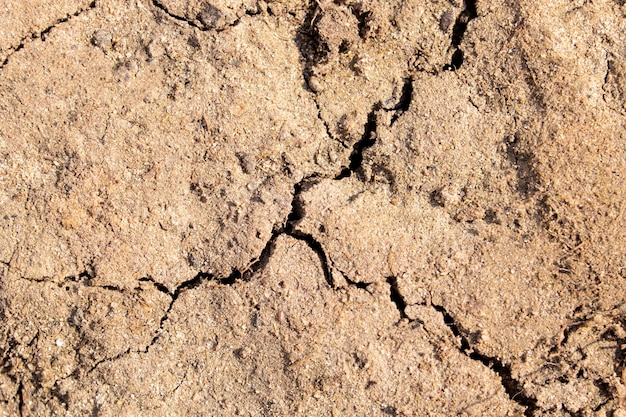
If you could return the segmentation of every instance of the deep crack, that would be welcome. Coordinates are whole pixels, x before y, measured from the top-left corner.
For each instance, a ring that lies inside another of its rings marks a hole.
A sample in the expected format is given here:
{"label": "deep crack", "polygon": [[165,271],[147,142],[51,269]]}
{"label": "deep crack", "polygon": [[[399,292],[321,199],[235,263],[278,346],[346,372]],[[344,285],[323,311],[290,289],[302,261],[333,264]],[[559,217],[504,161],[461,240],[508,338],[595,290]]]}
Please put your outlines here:
{"label": "deep crack", "polygon": [[326,281],[331,288],[335,288],[335,284],[332,275],[329,265],[329,260],[321,244],[310,234],[303,233],[295,230],[291,230],[286,232],[287,235],[295,239],[305,242],[316,254],[319,258],[324,275]]}
{"label": "deep crack", "polygon": [[408,317],[405,311],[407,304],[402,295],[399,289],[397,278],[395,276],[391,276],[386,278],[386,282],[390,285],[390,300],[394,303],[400,314],[401,320],[408,318]]}
{"label": "deep crack", "polygon": [[297,230],[295,226],[305,215],[304,205],[301,200],[301,193],[302,193],[317,183],[317,177],[311,176],[306,178],[294,185],[294,194],[292,202],[292,210],[288,217],[284,230],[280,232],[305,243],[315,252],[319,259],[324,275],[326,281],[331,288],[335,288],[335,284],[330,267],[330,261],[320,242],[319,242],[310,234]]}
{"label": "deep crack", "polygon": [[[295,39],[301,58],[304,63],[302,71],[303,79],[307,89],[317,95],[317,90],[312,84],[311,80],[314,74],[313,68],[327,57],[329,51],[327,46],[321,41],[314,24],[319,12],[319,1],[310,1],[309,8],[302,24],[298,29]],[[376,140],[377,122],[376,113],[383,107],[380,101],[374,104],[368,115],[361,138],[353,145],[353,149],[349,159],[349,165],[341,170],[335,179],[340,180],[348,177],[360,170],[363,159],[363,151],[374,145]],[[408,78],[405,82],[399,102],[392,110],[396,111],[393,121],[399,116],[399,112],[407,110],[412,98],[412,78]],[[331,129],[328,123],[321,114],[321,107],[315,98],[314,99],[318,112],[317,117],[324,124],[328,138],[335,139]],[[366,30],[366,22],[369,17],[369,13],[358,10],[353,10],[359,19],[360,29]]]}
{"label": "deep crack", "polygon": [[505,364],[498,358],[479,353],[473,349],[465,333],[457,323],[453,316],[448,313],[446,309],[442,306],[432,304],[432,307],[443,315],[445,324],[449,327],[453,334],[460,340],[461,344],[460,351],[466,356],[473,360],[481,362],[485,366],[491,369],[500,377],[502,386],[510,399],[525,408],[524,415],[528,417],[532,417],[537,409],[538,411],[537,399],[525,394],[523,386],[521,382],[512,377],[511,367]]}
{"label": "deep crack", "polygon": [[151,282],[157,290],[168,295],[172,295],[171,294],[168,288],[163,284],[154,280],[152,277],[143,277],[139,279],[139,282]]}
{"label": "deep crack", "polygon": [[[138,280],[142,282],[151,282],[157,290],[170,296],[171,300],[160,320],[154,336],[148,345],[143,350],[133,351],[130,348],[110,358],[103,359],[94,364],[88,372],[90,373],[103,363],[113,361],[131,353],[148,353],[151,346],[155,344],[163,334],[163,327],[180,295],[187,291],[200,286],[202,282],[212,280],[224,285],[232,285],[240,280],[248,281],[267,266],[275,248],[278,237],[284,234],[306,243],[318,256],[327,282],[332,289],[334,286],[328,258],[320,243],[311,235],[295,230],[295,224],[305,215],[300,199],[301,193],[307,190],[317,182],[317,176],[312,174],[294,185],[294,193],[292,203],[292,209],[283,226],[276,227],[257,260],[252,263],[243,271],[234,268],[228,277],[221,278],[209,273],[200,272],[190,279],[179,284],[174,291],[170,291],[165,285],[156,281],[151,277],[143,277]],[[124,292],[121,288],[106,285],[100,288]],[[88,280],[94,278],[86,271],[79,275],[86,276]]]}
{"label": "deep crack", "polygon": [[464,0],[464,9],[458,16],[453,27],[450,49],[454,50],[451,57],[451,62],[443,67],[444,70],[452,71],[457,70],[463,64],[464,58],[464,54],[460,47],[462,41],[468,26],[469,22],[477,17],[476,0]]}
{"label": "deep crack", "polygon": [[347,283],[350,286],[357,287],[355,288],[367,290],[371,283],[361,282],[351,280],[346,274],[340,271],[340,272]]}
{"label": "deep crack", "polygon": [[377,112],[381,107],[381,103],[379,102],[374,105],[367,118],[367,121],[364,132],[360,140],[354,144],[352,152],[350,156],[350,162],[348,167],[343,169],[334,179],[339,180],[349,177],[354,173],[358,173],[362,167],[363,157],[363,153],[366,149],[371,147],[375,144],[377,137]]}

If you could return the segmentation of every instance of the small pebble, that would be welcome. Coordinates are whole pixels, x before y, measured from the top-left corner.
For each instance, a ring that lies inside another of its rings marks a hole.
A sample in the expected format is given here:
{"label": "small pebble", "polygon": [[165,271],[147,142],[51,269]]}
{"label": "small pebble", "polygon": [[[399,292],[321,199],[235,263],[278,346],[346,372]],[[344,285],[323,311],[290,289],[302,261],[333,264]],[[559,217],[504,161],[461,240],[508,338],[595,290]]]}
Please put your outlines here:
{"label": "small pebble", "polygon": [[91,41],[92,45],[98,47],[104,51],[110,50],[112,43],[112,37],[111,33],[105,30],[97,30],[92,36]]}
{"label": "small pebble", "polygon": [[447,32],[447,31],[454,21],[454,14],[452,9],[451,9],[447,11],[441,16],[439,24],[440,28],[443,32]]}

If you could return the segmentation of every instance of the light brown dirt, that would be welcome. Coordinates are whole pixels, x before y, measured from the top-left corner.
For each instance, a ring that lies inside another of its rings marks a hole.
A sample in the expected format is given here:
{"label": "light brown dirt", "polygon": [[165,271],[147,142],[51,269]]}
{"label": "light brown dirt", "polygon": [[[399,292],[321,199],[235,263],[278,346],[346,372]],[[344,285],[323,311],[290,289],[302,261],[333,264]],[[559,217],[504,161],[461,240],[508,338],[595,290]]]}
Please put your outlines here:
{"label": "light brown dirt", "polygon": [[52,2],[3,0],[0,39],[0,416],[240,415],[275,416],[626,416],[626,5],[622,0],[541,2],[377,0],[235,1],[108,0]]}

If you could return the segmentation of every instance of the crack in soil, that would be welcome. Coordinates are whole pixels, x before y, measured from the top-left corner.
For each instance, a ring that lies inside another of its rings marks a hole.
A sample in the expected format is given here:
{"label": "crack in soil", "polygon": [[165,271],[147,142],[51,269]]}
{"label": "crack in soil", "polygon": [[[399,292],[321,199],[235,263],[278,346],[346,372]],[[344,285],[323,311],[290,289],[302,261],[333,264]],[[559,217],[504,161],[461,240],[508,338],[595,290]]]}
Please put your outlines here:
{"label": "crack in soil", "polygon": [[[132,350],[129,348],[112,357],[102,359],[96,362],[87,372],[87,374],[91,373],[97,369],[101,364],[117,360],[129,354],[134,353],[143,354],[148,353],[150,348],[157,342],[162,335],[163,328],[165,323],[168,319],[169,315],[180,295],[188,290],[194,289],[199,286],[205,281],[215,281],[223,285],[232,285],[236,282],[244,277],[244,273],[234,268],[232,273],[227,277],[220,278],[210,273],[200,272],[190,279],[179,284],[174,291],[170,291],[164,284],[156,281],[151,277],[143,277],[138,280],[141,282],[151,282],[158,291],[166,294],[171,297],[169,305],[160,319],[158,328],[154,331],[155,335],[144,349]],[[106,287],[111,287],[124,293],[125,291],[116,287],[108,286],[102,286],[99,288],[110,289]],[[270,242],[274,241],[276,237],[273,236]],[[254,269],[254,265],[250,269]]]}
{"label": "crack in soil", "polygon": [[[248,281],[267,266],[275,250],[277,239],[283,234],[303,242],[314,251],[319,259],[326,281],[331,288],[336,288],[331,269],[332,261],[321,244],[313,235],[296,230],[296,226],[305,216],[301,194],[318,182],[319,174],[314,174],[295,184],[291,211],[282,225],[276,227],[257,259],[244,270],[233,269],[229,276],[221,278],[209,273],[199,272],[192,278],[181,283],[173,290],[149,277],[141,277],[138,282],[151,282],[157,291],[167,294],[171,299],[150,342],[144,349],[133,351],[129,348],[115,356],[97,361],[86,373],[91,373],[104,363],[114,361],[132,353],[147,353],[163,334],[164,325],[180,295],[187,291],[199,287],[203,282],[212,280],[224,285],[232,285],[241,280]],[[466,333],[444,307],[430,304],[434,309],[443,315],[445,323],[460,341],[459,352],[491,369],[500,377],[502,386],[510,399],[525,408],[524,416],[532,416],[538,408],[536,399],[525,394],[521,382],[513,378],[511,368],[500,360],[477,352],[472,347]],[[377,139],[377,112],[383,108],[380,101],[373,105],[368,115],[363,134],[353,147],[348,166],[343,168],[333,180],[341,180],[362,173],[363,152],[374,145]],[[311,69],[325,51],[315,50],[317,44],[312,26],[315,12],[315,2],[312,2],[311,11],[297,34],[301,39],[298,46],[305,63],[302,76],[308,89],[315,94],[310,85]],[[456,70],[463,64],[463,53],[460,46],[469,22],[477,17],[476,0],[466,0],[465,7],[454,23],[451,47],[455,50],[450,63],[443,70]],[[413,77],[404,79],[401,96],[397,105],[385,111],[394,111],[390,125],[394,124],[400,116],[410,108],[413,94]],[[158,0],[151,0],[154,7],[176,20],[202,31],[215,30],[219,32],[240,23],[241,18],[223,28],[211,28],[184,17],[173,14]],[[405,311],[407,304],[398,286],[397,277],[392,276],[385,278],[390,288],[390,297],[400,314],[401,320],[408,318]],[[40,33],[29,36],[45,40],[45,36],[55,27],[82,13],[85,9],[58,21]],[[25,386],[20,380],[17,392],[18,407],[21,415],[24,405],[23,391]],[[328,137],[333,138],[330,127],[321,114],[321,107],[315,98],[317,116],[324,124]],[[342,273],[348,285],[366,290],[370,284],[352,281]],[[6,65],[11,55],[24,47],[24,42],[29,38],[25,38],[0,65],[0,70]],[[121,288],[111,285],[104,285],[99,288],[113,291],[126,292]],[[92,274],[85,270],[78,277],[88,281],[94,278]],[[567,340],[568,331],[576,329],[572,326],[565,334],[561,345]],[[396,410],[390,408],[386,413],[396,415]],[[88,7],[95,8],[95,1]],[[10,263],[0,262],[8,267]],[[254,15],[247,11],[246,15]]]}
{"label": "crack in soil", "polygon": [[[148,353],[150,348],[157,342],[163,333],[163,328],[176,302],[182,293],[200,286],[202,282],[212,280],[224,285],[232,285],[241,280],[250,281],[252,277],[263,270],[268,264],[274,250],[277,238],[284,234],[306,243],[318,256],[327,282],[331,288],[335,288],[329,264],[329,259],[319,242],[314,239],[311,235],[299,232],[294,228],[296,223],[303,218],[304,212],[301,202],[301,194],[317,182],[317,174],[315,174],[302,180],[294,185],[294,195],[292,201],[292,209],[282,226],[276,227],[257,260],[253,262],[243,271],[234,268],[228,277],[221,278],[209,273],[200,272],[190,279],[181,283],[172,292],[163,284],[150,277],[143,277],[138,280],[142,282],[151,282],[157,290],[171,297],[170,303],[159,321],[159,325],[152,340],[143,350],[131,351],[130,348],[112,357],[103,359],[95,363],[87,373],[91,373],[103,363],[114,361],[131,353]],[[124,290],[115,286],[105,285],[99,288],[124,292]],[[86,271],[79,275],[89,280],[94,278]]]}
{"label": "crack in soil", "polygon": [[332,132],[328,123],[322,116],[321,111],[321,107],[318,102],[316,93],[312,89],[309,84],[308,79],[305,79],[305,83],[308,89],[312,92],[313,92],[314,96],[313,100],[317,109],[317,118],[321,121],[325,128],[326,133],[328,137],[334,140],[336,140],[336,139],[332,133]]}
{"label": "crack in soil", "polygon": [[[86,374],[90,374],[94,371],[101,365],[104,363],[111,362],[119,359],[122,357],[127,355],[131,353],[131,351],[129,347],[128,349],[111,357],[102,359],[94,363],[94,364],[86,373]],[[133,353],[141,353],[140,351],[136,351]],[[146,351],[147,353],[147,349],[146,347]]]}
{"label": "crack in soil", "polygon": [[336,288],[335,283],[330,269],[329,262],[329,258],[324,250],[322,245],[311,235],[294,230],[290,230],[285,232],[289,236],[297,240],[301,241],[305,243],[315,252],[319,259],[323,272],[326,281],[330,288]]}
{"label": "crack in soil", "polygon": [[18,402],[18,407],[19,415],[23,417],[24,400],[23,396],[23,392],[24,386],[23,388],[23,384],[20,380],[16,394]]}
{"label": "crack in soil", "polygon": [[400,320],[405,319],[409,319],[405,311],[407,304],[399,289],[397,278],[394,276],[390,276],[386,278],[386,280],[390,287],[390,298],[400,313]]}
{"label": "crack in soil", "polygon": [[12,55],[24,48],[25,44],[28,40],[40,39],[43,41],[45,41],[46,36],[55,28],[60,25],[67,22],[83,13],[96,7],[96,1],[94,0],[89,4],[87,8],[80,9],[72,14],[68,14],[65,18],[58,19],[51,25],[46,28],[40,32],[36,33],[32,33],[23,38],[19,41],[20,43],[16,46],[12,46],[7,49],[9,52],[2,63],[0,63],[0,71],[7,65]]}
{"label": "crack in soil", "polygon": [[[199,24],[189,18],[175,14],[168,9],[165,5],[158,0],[152,0],[153,6],[160,10],[169,17],[179,22],[185,23],[190,26],[204,32],[211,31],[221,32],[228,29],[236,26],[241,22],[241,18],[238,18],[231,23],[227,24],[223,27],[216,27],[217,22],[223,15],[219,9],[209,3],[205,3],[205,10],[204,10],[198,14],[197,19],[202,24]],[[245,16],[254,16],[262,13],[258,9],[255,11],[249,10],[245,10]]]}
{"label": "crack in soil", "polygon": [[330,260],[323,248],[320,242],[315,239],[312,235],[298,231],[295,227],[299,221],[304,218],[305,212],[301,197],[301,194],[317,183],[317,176],[309,176],[298,183],[294,185],[294,193],[292,201],[292,210],[288,217],[283,231],[280,232],[305,243],[315,252],[319,259],[324,275],[326,281],[331,288],[335,288],[335,284],[330,267]]}
{"label": "crack in soil", "polygon": [[355,143],[350,158],[350,162],[348,168],[343,168],[339,174],[335,178],[335,180],[341,180],[350,177],[353,173],[358,174],[361,169],[363,161],[363,153],[366,149],[371,147],[376,143],[377,135],[377,119],[376,112],[381,109],[381,103],[377,101],[374,105],[368,115],[364,132],[360,140]]}
{"label": "crack in soil", "polygon": [[[146,347],[142,353],[147,353],[150,347],[155,344],[160,337],[162,333],[163,326],[180,295],[188,290],[193,289],[201,285],[203,281],[215,281],[223,285],[233,285],[236,281],[241,279],[244,274],[235,268],[228,277],[221,278],[209,273],[200,272],[190,279],[179,284],[173,292],[167,292],[171,299],[170,304],[161,318],[160,323],[155,335],[150,343]],[[154,283],[155,287],[162,286],[166,290],[168,289],[162,284]]]}
{"label": "crack in soil", "polygon": [[161,292],[168,294],[171,298],[169,305],[159,321],[159,327],[155,330],[155,334],[152,340],[148,343],[144,349],[136,350],[127,349],[112,357],[102,359],[96,362],[86,373],[89,374],[96,370],[101,364],[114,361],[132,353],[143,354],[148,353],[150,348],[157,342],[162,335],[163,327],[180,295],[186,291],[198,287],[204,281],[208,281],[213,280],[225,285],[233,285],[241,276],[241,272],[235,270],[227,278],[218,278],[211,274],[200,272],[190,279],[179,284],[173,292],[168,290],[164,284],[157,282],[151,277],[140,278],[139,281],[144,282],[152,282],[156,289]]}
{"label": "crack in soil", "polygon": [[392,108],[387,111],[394,111],[390,123],[390,127],[394,125],[398,118],[405,112],[409,110],[412,101],[413,95],[413,77],[409,77],[404,80],[404,83],[402,89],[401,96],[397,104]]}
{"label": "crack in soil", "polygon": [[314,100],[317,110],[317,117],[324,125],[329,138],[336,140],[327,122],[321,115],[321,107],[318,102],[316,89],[311,84],[311,78],[313,74],[313,67],[322,59],[327,55],[327,51],[321,49],[319,40],[313,28],[318,11],[318,2],[312,1],[309,5],[309,9],[302,24],[296,32],[295,42],[300,54],[301,58],[304,62],[304,66],[302,70],[302,76],[307,89],[314,94]]}
{"label": "crack in soil", "polygon": [[500,359],[480,353],[473,349],[466,335],[466,331],[462,329],[455,319],[443,306],[431,304],[434,309],[443,315],[444,322],[450,329],[454,335],[460,340],[461,344],[459,351],[471,359],[479,362],[493,371],[500,377],[502,386],[510,399],[525,408],[524,415],[527,417],[532,417],[538,409],[537,403],[537,399],[527,395],[524,392],[523,384],[519,381],[512,377],[512,371],[510,365],[505,365]]}
{"label": "crack in soil", "polygon": [[453,49],[454,51],[451,57],[451,62],[445,65],[443,69],[445,71],[454,71],[460,68],[464,60],[464,55],[460,46],[470,21],[478,17],[476,5],[476,0],[464,0],[464,9],[458,16],[454,24],[452,31],[452,35],[450,49]]}
{"label": "crack in soil", "polygon": [[168,16],[173,19],[177,21],[182,22],[197,29],[201,31],[205,31],[210,30],[199,25],[193,21],[186,18],[182,16],[177,15],[173,13],[164,5],[160,1],[156,0],[152,0],[153,6],[160,10]]}
{"label": "crack in soil", "polygon": [[347,283],[350,286],[356,287],[356,288],[360,289],[369,290],[368,289],[371,284],[372,283],[359,282],[351,280],[346,274],[341,271],[338,270],[338,268],[334,267],[336,269],[340,272],[343,278]]}
{"label": "crack in soil", "polygon": [[168,288],[163,284],[154,280],[152,277],[143,277],[139,279],[139,282],[151,282],[157,290],[168,295],[172,295],[171,294]]}

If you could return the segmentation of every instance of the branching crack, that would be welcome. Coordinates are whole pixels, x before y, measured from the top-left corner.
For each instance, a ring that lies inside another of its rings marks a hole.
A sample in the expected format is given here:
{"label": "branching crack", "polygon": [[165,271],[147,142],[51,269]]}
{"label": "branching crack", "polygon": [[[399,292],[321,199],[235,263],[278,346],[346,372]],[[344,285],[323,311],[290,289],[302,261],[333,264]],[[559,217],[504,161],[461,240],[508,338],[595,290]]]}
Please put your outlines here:
{"label": "branching crack", "polygon": [[525,394],[522,383],[512,377],[511,367],[503,363],[500,359],[479,353],[472,348],[466,333],[457,323],[453,316],[442,306],[432,304],[432,307],[443,315],[445,324],[449,327],[452,332],[461,342],[460,352],[473,360],[481,362],[485,366],[493,370],[501,379],[501,383],[505,391],[511,400],[525,408],[524,415],[528,417],[532,417],[538,408],[536,399]]}
{"label": "branching crack", "polygon": [[[209,273],[200,272],[190,279],[179,284],[174,291],[170,291],[165,285],[156,281],[150,277],[144,277],[139,279],[140,282],[151,282],[157,290],[166,294],[171,297],[170,303],[159,321],[159,326],[155,331],[155,335],[147,346],[141,350],[131,350],[130,348],[112,357],[100,360],[94,364],[88,372],[91,373],[103,363],[114,361],[131,353],[148,353],[150,348],[158,341],[162,334],[163,328],[165,323],[168,319],[169,315],[180,295],[186,291],[200,286],[202,282],[212,280],[224,285],[231,285],[244,277],[247,272],[243,273],[236,269],[227,277],[221,278]],[[269,255],[261,255],[260,259],[248,271],[256,270],[255,265],[260,262],[264,257]],[[275,238],[274,235],[266,247],[272,247]]]}
{"label": "branching crack", "polygon": [[335,284],[332,275],[329,265],[329,261],[328,257],[325,252],[322,245],[310,234],[303,233],[294,229],[289,230],[285,233],[295,239],[305,242],[317,255],[320,261],[321,265],[324,275],[326,281],[331,288],[335,288]]}
{"label": "branching crack", "polygon": [[32,33],[28,35],[20,40],[18,45],[13,47],[9,47],[8,50],[10,51],[1,64],[0,62],[0,70],[2,70],[8,63],[12,55],[17,52],[24,48],[25,44],[28,40],[39,39],[45,41],[46,36],[55,28],[60,25],[67,22],[83,13],[88,10],[96,8],[96,1],[94,0],[86,8],[78,10],[72,14],[68,14],[63,18],[58,19],[51,25],[40,32],[36,33]]}
{"label": "branching crack", "polygon": [[[310,1],[307,14],[297,32],[295,39],[303,63],[302,76],[307,89],[316,95],[319,90],[312,81],[315,74],[314,67],[328,57],[328,47],[321,39],[315,27],[316,20],[319,16],[320,4],[318,0]],[[377,112],[384,107],[380,101],[373,105],[368,115],[361,138],[353,145],[353,149],[349,159],[349,165],[342,168],[340,172],[334,179],[339,180],[349,177],[360,170],[363,162],[363,151],[375,144],[377,137]],[[396,106],[386,110],[395,112],[392,118],[391,125],[395,122],[402,112],[408,110],[412,99],[413,87],[413,79],[409,76],[404,83],[400,99]],[[367,30],[367,22],[370,16],[369,12],[365,12],[357,8],[353,11],[359,22],[359,27],[362,35],[365,36]],[[325,127],[327,135],[332,139],[336,139],[328,123],[321,114],[321,107],[316,98],[313,98],[317,108],[317,117],[321,120]]]}
{"label": "branching crack", "polygon": [[305,233],[296,229],[297,223],[305,216],[304,206],[301,199],[301,194],[318,182],[316,177],[308,177],[294,185],[294,196],[292,202],[292,210],[288,217],[284,230],[280,232],[307,244],[318,256],[324,275],[326,281],[331,288],[335,288],[335,284],[330,267],[330,261],[320,242],[315,239],[311,234]]}
{"label": "branching crack", "polygon": [[186,291],[197,287],[204,281],[213,280],[225,285],[231,285],[240,280],[248,281],[267,266],[275,248],[278,237],[284,234],[306,243],[319,257],[326,281],[332,289],[334,286],[328,258],[320,243],[311,235],[295,230],[295,224],[305,215],[301,201],[301,194],[317,182],[315,175],[304,179],[294,185],[294,194],[292,202],[292,209],[283,226],[276,227],[257,260],[250,265],[245,271],[234,269],[228,277],[220,278],[208,273],[200,272],[195,277],[180,284],[173,292],[168,290],[164,285],[156,282],[150,276],[139,280],[146,282],[152,282],[159,291],[166,293],[171,297],[170,304],[161,318],[159,326],[152,340],[142,353],[147,353],[152,345],[154,345],[161,336],[164,324],[167,320],[174,305],[181,294]]}
{"label": "branching crack", "polygon": [[235,269],[228,277],[223,278],[217,277],[212,274],[200,272],[192,278],[180,284],[173,292],[169,292],[171,299],[170,303],[160,320],[159,327],[156,331],[155,335],[151,341],[141,353],[148,353],[150,347],[155,344],[162,334],[163,327],[180,295],[186,291],[197,287],[202,284],[203,281],[208,281],[212,280],[224,285],[231,285],[233,284],[242,277],[242,273],[238,270]]}

